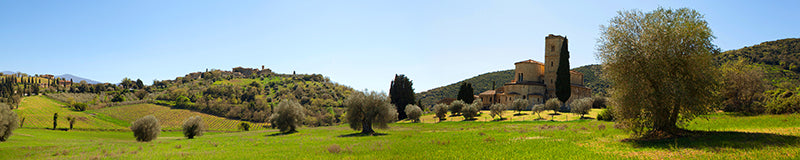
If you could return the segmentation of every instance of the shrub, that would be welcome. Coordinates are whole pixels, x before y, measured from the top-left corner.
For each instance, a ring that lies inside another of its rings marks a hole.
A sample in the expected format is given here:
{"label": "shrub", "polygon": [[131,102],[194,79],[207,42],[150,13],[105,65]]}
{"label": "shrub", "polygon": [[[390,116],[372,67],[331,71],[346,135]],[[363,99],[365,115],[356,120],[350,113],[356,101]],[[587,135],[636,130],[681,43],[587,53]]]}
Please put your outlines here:
{"label": "shrub", "polygon": [[523,109],[524,110],[528,105],[529,103],[529,101],[522,99],[517,99],[513,101],[511,107],[518,112],[519,115]]}
{"label": "shrub", "polygon": [[121,94],[116,94],[112,99],[111,101],[114,102],[121,102],[125,101],[125,100]]}
{"label": "shrub", "polygon": [[84,111],[86,110],[88,105],[86,103],[76,102],[71,105],[74,110],[79,111]]}
{"label": "shrub", "polygon": [[180,96],[176,98],[175,103],[175,107],[180,108],[187,108],[189,107],[191,102],[190,99],[184,96]]}
{"label": "shrub", "polygon": [[55,130],[57,126],[57,122],[58,114],[56,113],[54,113],[53,120],[53,130]]}
{"label": "shrub", "polygon": [[409,119],[416,123],[417,121],[418,123],[420,119],[419,119],[422,113],[422,110],[418,106],[411,104],[405,106],[405,112],[408,118]]}
{"label": "shrub", "polygon": [[500,103],[497,103],[490,106],[490,115],[493,119],[496,115],[499,119],[503,119],[502,116],[503,111],[506,110],[506,106],[505,105]]}
{"label": "shrub", "polygon": [[296,132],[296,129],[302,121],[305,116],[303,108],[298,102],[291,100],[284,100],[280,102],[272,115],[269,120],[273,127],[277,127],[282,133],[291,133]]}
{"label": "shrub", "polygon": [[614,121],[613,111],[612,113],[611,109],[612,109],[611,107],[607,107],[607,108],[602,110],[597,116],[597,120],[608,121]]}
{"label": "shrub", "polygon": [[250,124],[246,122],[241,122],[239,126],[238,127],[239,130],[244,131],[249,131],[250,127]]}
{"label": "shrub", "polygon": [[146,142],[148,142],[152,140],[158,138],[156,137],[160,134],[161,128],[161,127],[158,121],[155,116],[151,115],[149,115],[139,119],[132,123],[132,124],[130,128],[136,138],[137,141]]}
{"label": "shrub", "polygon": [[477,117],[478,113],[479,113],[481,104],[479,103],[474,103],[470,105],[465,105],[465,106],[462,110],[462,115],[465,119],[466,120],[471,120],[476,119],[473,117]]}
{"label": "shrub", "polygon": [[10,109],[10,106],[9,106],[4,103],[0,103],[0,142],[5,141],[12,135],[13,130],[14,130],[18,127],[17,120],[17,115],[14,111]]}
{"label": "shrub", "polygon": [[451,112],[451,115],[459,115],[461,114],[461,110],[466,106],[465,102],[461,100],[455,100],[457,101],[453,101],[450,105],[449,108]]}
{"label": "shrub", "polygon": [[606,108],[607,102],[607,98],[605,97],[599,96],[596,96],[592,97],[592,108]]}
{"label": "shrub", "polygon": [[440,121],[446,119],[446,114],[448,110],[449,110],[448,105],[444,104],[436,104],[432,109],[436,116]]}
{"label": "shrub", "polygon": [[188,138],[188,139],[192,139],[196,136],[202,136],[203,134],[204,124],[201,116],[193,116],[188,118],[184,121],[184,122],[182,127],[184,136]]}
{"label": "shrub", "polygon": [[580,114],[582,119],[586,113],[587,115],[591,109],[592,101],[593,101],[592,98],[588,97],[584,98],[575,100],[570,103],[571,108],[571,112],[575,114]]}

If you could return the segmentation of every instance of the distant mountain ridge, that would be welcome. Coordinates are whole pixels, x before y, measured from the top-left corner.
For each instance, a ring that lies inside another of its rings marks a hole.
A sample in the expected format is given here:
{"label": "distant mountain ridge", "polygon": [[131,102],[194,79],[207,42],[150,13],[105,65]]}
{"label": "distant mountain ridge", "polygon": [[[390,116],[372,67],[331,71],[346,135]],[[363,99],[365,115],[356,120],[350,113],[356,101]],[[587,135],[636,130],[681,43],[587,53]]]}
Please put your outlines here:
{"label": "distant mountain ridge", "polygon": [[[81,77],[69,74],[61,74],[63,75],[58,75],[53,77],[59,78],[63,78],[67,80],[73,80],[74,83],[78,83],[81,81],[85,81],[89,84],[96,84],[105,83],[93,80],[86,78]],[[10,75],[18,73],[22,73],[23,72],[6,71],[2,71],[1,73],[4,75]],[[29,76],[36,76],[32,74],[23,73],[23,74],[27,74]]]}
{"label": "distant mountain ridge", "polygon": [[69,74],[62,74],[64,75],[60,75],[54,76],[58,78],[63,78],[67,80],[71,80],[75,83],[78,83],[82,81],[86,81],[89,84],[95,84],[104,83],[102,82],[95,81],[90,79],[77,76]]}

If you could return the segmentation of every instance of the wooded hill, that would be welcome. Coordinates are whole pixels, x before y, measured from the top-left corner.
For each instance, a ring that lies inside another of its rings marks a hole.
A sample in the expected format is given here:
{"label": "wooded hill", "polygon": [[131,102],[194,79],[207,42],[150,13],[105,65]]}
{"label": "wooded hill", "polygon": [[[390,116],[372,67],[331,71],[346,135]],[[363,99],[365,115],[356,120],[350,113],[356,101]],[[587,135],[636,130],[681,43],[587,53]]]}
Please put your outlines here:
{"label": "wooded hill", "polygon": [[734,61],[740,59],[744,59],[749,62],[759,66],[765,70],[767,78],[773,86],[780,88],[796,88],[800,83],[800,39],[796,38],[789,38],[774,41],[770,41],[751,46],[745,47],[740,49],[725,51],[715,56],[715,60],[720,64],[730,61]]}
{"label": "wooded hill", "polygon": [[319,74],[282,74],[274,73],[267,69],[262,70],[238,67],[230,71],[215,70],[191,73],[183,77],[178,77],[174,80],[155,81],[152,91],[157,94],[153,103],[177,108],[193,110],[232,119],[238,119],[256,122],[263,122],[267,121],[272,112],[272,108],[276,106],[282,100],[295,100],[304,106],[304,112],[306,116],[303,123],[307,126],[313,126],[330,125],[340,123],[344,110],[342,104],[344,98],[353,92],[352,88],[332,82],[327,78]]}
{"label": "wooded hill", "polygon": [[[510,82],[514,77],[514,69],[508,69],[510,70],[497,71],[483,74],[445,86],[439,87],[423,92],[417,93],[415,97],[421,100],[423,106],[430,106],[442,99],[447,98],[456,98],[459,87],[462,83],[471,83],[474,89],[473,94],[476,95],[482,92],[502,87],[504,83]],[[592,94],[602,93],[606,93],[605,89],[610,86],[607,81],[601,81],[600,78],[601,69],[600,65],[594,64],[571,69],[574,71],[580,72],[584,74],[585,85],[592,89]],[[493,88],[493,82],[495,88]]]}

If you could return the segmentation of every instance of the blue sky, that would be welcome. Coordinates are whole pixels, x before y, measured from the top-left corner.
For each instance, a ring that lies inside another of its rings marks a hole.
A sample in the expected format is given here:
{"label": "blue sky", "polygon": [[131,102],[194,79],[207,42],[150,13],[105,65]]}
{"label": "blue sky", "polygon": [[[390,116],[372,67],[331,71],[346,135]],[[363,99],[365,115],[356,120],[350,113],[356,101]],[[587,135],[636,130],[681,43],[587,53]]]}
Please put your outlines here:
{"label": "blue sky", "polygon": [[487,72],[512,69],[514,62],[531,59],[543,62],[544,38],[549,34],[566,35],[569,39],[571,56],[570,63],[573,68],[598,62],[594,56],[600,25],[605,24],[621,10],[638,9],[647,12],[661,6],[669,8],[689,7],[703,13],[716,37],[715,43],[723,50],[736,49],[778,39],[800,37],[799,1],[528,1],[467,1],[463,0],[443,1],[418,0],[402,1],[204,1],[193,0],[158,1],[0,1],[0,71],[19,71],[31,74],[72,74],[99,81],[118,83],[125,77],[138,78],[148,83],[155,79],[164,80],[207,69],[229,69],[238,66],[257,68],[263,65],[279,73],[318,73],[329,77],[334,81],[361,90],[387,91],[394,74],[406,74],[414,83],[415,92],[419,92],[449,84]]}

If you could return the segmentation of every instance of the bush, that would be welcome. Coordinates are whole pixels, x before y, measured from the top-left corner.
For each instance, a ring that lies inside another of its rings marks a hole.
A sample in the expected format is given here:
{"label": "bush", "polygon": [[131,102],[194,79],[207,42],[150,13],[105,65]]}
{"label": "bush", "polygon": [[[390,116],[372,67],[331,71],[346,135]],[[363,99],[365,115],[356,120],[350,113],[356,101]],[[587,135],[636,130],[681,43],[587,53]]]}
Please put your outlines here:
{"label": "bush", "polygon": [[407,119],[409,119],[416,123],[417,121],[418,123],[420,119],[419,119],[422,113],[422,110],[418,106],[411,104],[405,106],[405,112],[407,116]]}
{"label": "bush", "polygon": [[457,101],[453,101],[450,105],[449,108],[451,112],[451,115],[459,115],[461,114],[461,110],[466,106],[465,102],[461,100],[455,100]]}
{"label": "bush", "polygon": [[551,114],[551,121],[552,121],[554,117],[557,113],[557,111],[555,110],[559,109],[560,105],[561,107],[563,103],[559,100],[556,98],[552,98],[546,101],[544,106],[545,108],[545,110],[553,110],[553,112],[555,113]]}
{"label": "bush", "polygon": [[512,106],[511,107],[518,112],[519,115],[523,109],[524,110],[528,105],[529,103],[529,101],[522,99],[517,99],[512,102]]}
{"label": "bush", "polygon": [[121,102],[125,101],[125,100],[121,94],[116,94],[112,99],[111,101],[114,102]]}
{"label": "bush", "polygon": [[303,108],[298,102],[291,100],[284,100],[280,102],[272,115],[269,120],[273,127],[277,127],[282,133],[291,133],[296,132],[296,129],[302,121],[305,116]]}
{"label": "bush", "polygon": [[84,111],[86,110],[88,105],[86,103],[76,102],[71,105],[74,110],[79,111]]}
{"label": "bush", "polygon": [[446,119],[446,114],[448,110],[449,110],[448,105],[444,104],[436,104],[432,109],[436,116],[440,121]]}
{"label": "bush", "polygon": [[176,98],[175,103],[175,107],[178,108],[189,108],[191,102],[190,99],[184,96],[180,96]]}
{"label": "bush", "polygon": [[591,109],[592,101],[593,101],[592,98],[588,97],[584,98],[575,100],[570,103],[571,108],[571,112],[575,114],[580,114],[582,119],[586,113],[587,115]]}
{"label": "bush", "polygon": [[13,130],[14,130],[18,127],[17,120],[17,115],[14,111],[10,109],[10,106],[9,106],[4,103],[0,103],[0,142],[5,141],[12,135]]}
{"label": "bush", "polygon": [[239,130],[244,131],[249,131],[250,127],[250,124],[246,122],[241,122],[239,126],[238,127]]}
{"label": "bush", "polygon": [[502,116],[503,111],[506,110],[506,106],[505,105],[500,103],[497,103],[490,106],[490,115],[493,119],[496,115],[499,119],[503,119]]}
{"label": "bush", "polygon": [[158,138],[156,137],[160,134],[161,128],[161,127],[158,121],[155,116],[151,115],[149,115],[139,119],[132,123],[131,128],[130,126],[131,131],[133,131],[137,141],[146,142],[148,142],[152,140]]}
{"label": "bush", "polygon": [[613,111],[612,113],[611,109],[612,109],[611,107],[607,107],[607,108],[602,110],[597,116],[597,120],[608,121],[614,121]]}
{"label": "bush", "polygon": [[592,108],[606,108],[607,102],[607,98],[605,97],[599,96],[596,96],[592,97]]}
{"label": "bush", "polygon": [[204,124],[201,116],[192,116],[185,120],[182,127],[184,136],[188,138],[188,139],[192,139],[196,136],[202,136],[203,134]]}
{"label": "bush", "polygon": [[465,106],[462,110],[462,115],[465,119],[466,120],[471,120],[476,119],[473,117],[477,117],[478,113],[479,113],[481,104],[479,103],[474,103],[470,105],[465,105]]}
{"label": "bush", "polygon": [[346,108],[347,106],[347,113],[346,117],[349,123],[350,128],[357,130],[361,130],[361,134],[371,135],[374,134],[373,126],[378,128],[385,129],[389,127],[388,124],[396,120],[398,114],[393,104],[390,104],[388,99],[385,94],[372,91],[367,93],[366,92],[356,92],[351,94],[343,103]]}

